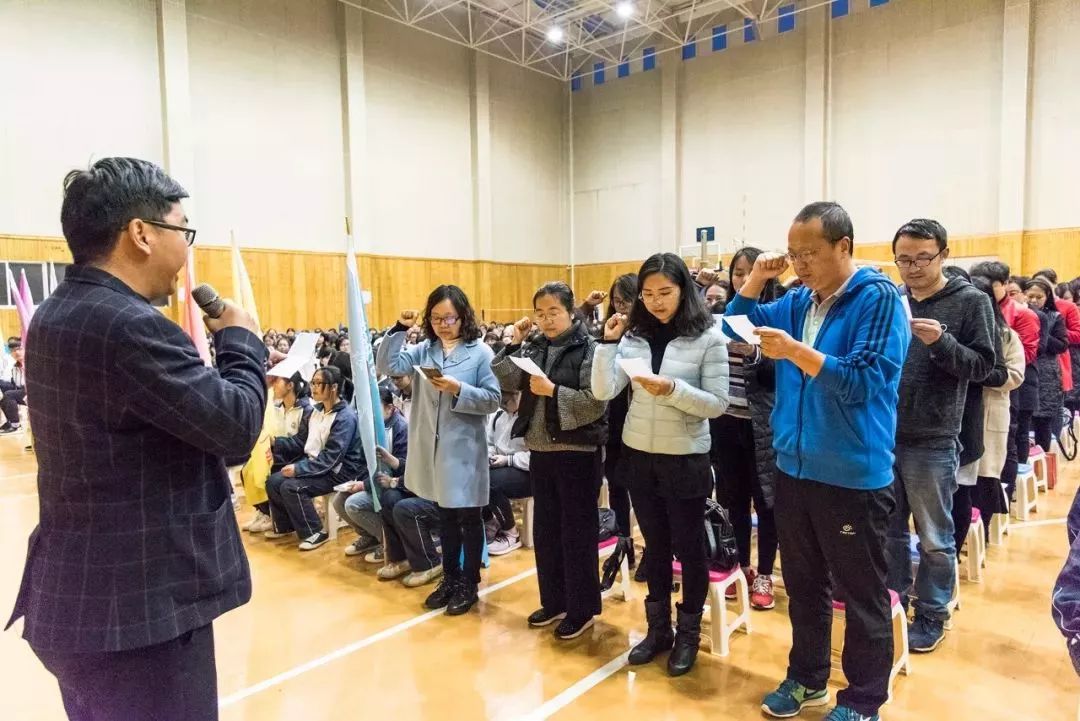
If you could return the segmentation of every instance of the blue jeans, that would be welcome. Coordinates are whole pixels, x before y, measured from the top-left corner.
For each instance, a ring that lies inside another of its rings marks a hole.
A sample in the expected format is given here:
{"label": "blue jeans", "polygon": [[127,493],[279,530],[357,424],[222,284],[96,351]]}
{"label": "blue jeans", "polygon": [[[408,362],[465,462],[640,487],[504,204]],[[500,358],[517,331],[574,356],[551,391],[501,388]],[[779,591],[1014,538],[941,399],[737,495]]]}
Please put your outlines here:
{"label": "blue jeans", "polygon": [[888,586],[899,594],[906,608],[908,604],[908,592],[912,585],[912,562],[910,552],[909,518],[913,517],[919,544],[920,562],[914,587],[918,599],[915,605],[916,614],[940,620],[948,619],[947,605],[954,593],[956,552],[952,514],[952,498],[957,488],[958,450],[955,445],[942,448],[913,447],[898,444],[895,449],[894,486],[896,509],[890,522],[887,545],[889,563]]}

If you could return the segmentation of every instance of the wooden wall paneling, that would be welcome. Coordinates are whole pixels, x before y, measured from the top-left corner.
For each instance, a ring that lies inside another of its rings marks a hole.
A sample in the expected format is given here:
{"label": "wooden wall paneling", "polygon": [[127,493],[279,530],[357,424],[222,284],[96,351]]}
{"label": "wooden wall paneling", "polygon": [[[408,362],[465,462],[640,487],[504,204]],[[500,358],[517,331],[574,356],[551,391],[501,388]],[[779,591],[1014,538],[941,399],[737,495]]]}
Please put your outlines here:
{"label": "wooden wall paneling", "polygon": [[1022,267],[1025,275],[1029,275],[1041,269],[1052,268],[1057,271],[1059,282],[1064,282],[1080,276],[1080,228],[1037,231],[1027,231],[1023,233],[1022,248]]}

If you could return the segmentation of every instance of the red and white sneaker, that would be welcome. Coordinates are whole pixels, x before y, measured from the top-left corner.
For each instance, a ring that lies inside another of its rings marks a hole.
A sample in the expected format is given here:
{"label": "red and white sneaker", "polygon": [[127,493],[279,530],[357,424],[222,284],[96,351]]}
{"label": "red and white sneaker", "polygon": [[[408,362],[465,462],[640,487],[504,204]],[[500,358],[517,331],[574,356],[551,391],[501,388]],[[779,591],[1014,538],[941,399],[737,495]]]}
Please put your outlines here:
{"label": "red and white sneaker", "polygon": [[[742,570],[747,580],[748,587],[752,587],[754,580],[756,577],[756,570],[752,567],[743,567]],[[737,588],[735,584],[731,584],[725,591],[725,600],[736,600],[737,596]]]}
{"label": "red and white sneaker", "polygon": [[752,607],[757,610],[768,610],[774,608],[775,604],[773,582],[770,575],[756,575],[751,586],[750,602]]}

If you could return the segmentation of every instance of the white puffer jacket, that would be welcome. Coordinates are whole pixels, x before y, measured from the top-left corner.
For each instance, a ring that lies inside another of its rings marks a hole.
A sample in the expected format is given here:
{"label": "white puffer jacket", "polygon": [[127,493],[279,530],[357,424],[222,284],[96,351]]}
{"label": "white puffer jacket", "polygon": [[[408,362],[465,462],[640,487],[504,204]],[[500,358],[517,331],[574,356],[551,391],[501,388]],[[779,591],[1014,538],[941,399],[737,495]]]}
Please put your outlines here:
{"label": "white puffer jacket", "polygon": [[[711,439],[708,419],[722,415],[728,407],[729,375],[727,339],[715,325],[697,338],[677,337],[668,344],[658,375],[674,379],[675,389],[669,396],[653,396],[634,382],[631,391],[631,399],[622,437],[624,445],[644,452],[673,455],[706,453],[710,451]],[[614,399],[630,380],[617,364],[617,359],[641,358],[651,367],[651,351],[648,341],[628,334],[617,344],[598,344],[594,354],[591,381],[593,395],[600,400]]]}

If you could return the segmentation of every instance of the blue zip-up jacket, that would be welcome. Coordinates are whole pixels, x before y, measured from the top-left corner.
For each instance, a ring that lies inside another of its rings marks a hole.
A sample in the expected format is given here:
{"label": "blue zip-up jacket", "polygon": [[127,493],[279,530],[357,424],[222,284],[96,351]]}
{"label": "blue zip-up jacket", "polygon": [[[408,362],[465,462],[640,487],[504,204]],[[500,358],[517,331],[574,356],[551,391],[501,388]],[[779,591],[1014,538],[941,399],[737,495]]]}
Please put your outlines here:
{"label": "blue zip-up jacket", "polygon": [[[776,362],[776,402],[771,416],[778,469],[791,476],[856,490],[876,490],[892,484],[899,380],[912,335],[897,289],[888,277],[869,267],[857,270],[825,318],[813,347],[827,356],[817,377],[810,377],[788,360]],[[810,289],[801,287],[766,305],[737,294],[728,304],[725,315],[748,315],[753,324],[782,330],[801,342],[805,319],[812,302]]]}
{"label": "blue zip-up jacket", "polygon": [[[343,481],[366,480],[368,475],[358,435],[358,420],[355,410],[342,399],[330,410],[335,414],[329,435],[321,452],[314,459],[305,457],[304,452],[310,426],[310,418],[295,436],[278,438],[273,445],[275,459],[300,459],[295,462],[295,478],[304,478],[330,474]],[[315,410],[322,410],[322,403],[316,405]]]}

